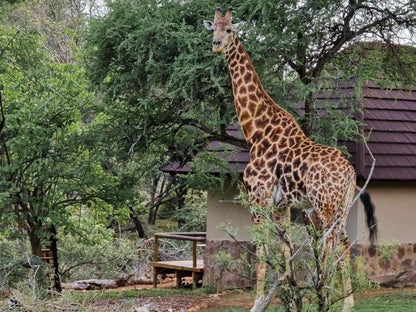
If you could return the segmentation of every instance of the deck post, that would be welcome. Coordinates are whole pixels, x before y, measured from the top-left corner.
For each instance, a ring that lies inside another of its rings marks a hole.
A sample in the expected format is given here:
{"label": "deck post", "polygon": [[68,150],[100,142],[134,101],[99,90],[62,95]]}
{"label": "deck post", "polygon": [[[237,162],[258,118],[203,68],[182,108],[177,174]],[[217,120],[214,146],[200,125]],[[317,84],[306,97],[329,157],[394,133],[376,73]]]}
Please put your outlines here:
{"label": "deck post", "polygon": [[197,241],[192,241],[193,246],[192,249],[192,253],[193,267],[196,267],[197,265],[197,254],[196,250],[197,246]]}
{"label": "deck post", "polygon": [[159,247],[158,236],[155,235],[154,238],[154,246],[153,261],[156,262],[159,260],[158,257],[158,249]]}
{"label": "deck post", "polygon": [[[156,262],[159,260],[158,257],[158,251],[159,245],[158,238],[155,234],[154,239],[154,248],[153,261]],[[158,273],[156,268],[154,268],[153,271],[153,288],[157,288],[157,273]]]}
{"label": "deck post", "polygon": [[182,279],[185,275],[184,276],[184,271],[180,270],[175,270],[176,282],[176,288],[181,288],[182,280]]}
{"label": "deck post", "polygon": [[[194,268],[197,266],[197,252],[196,254],[197,243],[196,241],[192,241],[192,258],[193,262],[192,264]],[[197,285],[197,276],[196,272],[192,272],[192,288],[195,289],[196,289]]]}
{"label": "deck post", "polygon": [[197,278],[198,274],[196,272],[192,272],[192,289],[196,289],[197,287]]}
{"label": "deck post", "polygon": [[[203,260],[197,260],[197,242],[206,242],[206,232],[190,232],[184,233],[172,232],[170,233],[154,233],[153,260],[151,264],[153,268],[153,288],[157,288],[157,275],[161,273],[172,272],[176,274],[176,286],[181,288],[182,277],[187,276],[191,273],[192,279],[192,285],[194,289],[196,288],[198,279],[203,275]],[[173,239],[191,241],[192,243],[192,260],[160,261],[158,255],[159,243],[159,239]]]}

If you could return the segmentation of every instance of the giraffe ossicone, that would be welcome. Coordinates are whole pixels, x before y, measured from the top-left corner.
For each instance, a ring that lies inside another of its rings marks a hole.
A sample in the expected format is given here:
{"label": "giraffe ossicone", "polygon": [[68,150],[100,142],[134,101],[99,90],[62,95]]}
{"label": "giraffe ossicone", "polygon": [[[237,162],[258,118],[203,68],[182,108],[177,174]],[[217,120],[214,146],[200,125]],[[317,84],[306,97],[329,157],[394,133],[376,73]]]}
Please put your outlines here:
{"label": "giraffe ossicone", "polygon": [[[213,21],[203,21],[206,28],[213,32],[213,52],[225,54],[231,79],[236,113],[245,138],[250,146],[250,160],[244,172],[244,182],[249,193],[251,204],[262,207],[278,206],[281,215],[276,220],[290,220],[290,208],[296,205],[311,209],[310,220],[318,231],[328,230],[335,222],[339,223],[339,231],[343,236],[343,242],[347,251],[350,246],[345,230],[347,216],[346,212],[353,198],[356,187],[356,174],[353,167],[340,150],[315,143],[306,136],[292,115],[275,103],[263,87],[249,56],[235,33],[236,26],[232,24],[232,9],[227,10],[223,17],[221,9],[216,9]],[[265,263],[257,262],[257,293],[256,306],[264,297]],[[348,277],[344,282],[344,290],[345,298],[343,311],[349,311],[353,304],[351,281]],[[327,238],[328,249],[336,244],[335,232]],[[376,225],[370,228],[370,239],[373,244],[377,231]],[[254,223],[261,223],[263,218],[259,215],[253,214]],[[348,251],[343,262],[346,267],[349,261]],[[257,255],[259,259],[264,251],[257,249]],[[374,212],[370,215],[375,225]],[[254,312],[258,308],[252,307]]]}

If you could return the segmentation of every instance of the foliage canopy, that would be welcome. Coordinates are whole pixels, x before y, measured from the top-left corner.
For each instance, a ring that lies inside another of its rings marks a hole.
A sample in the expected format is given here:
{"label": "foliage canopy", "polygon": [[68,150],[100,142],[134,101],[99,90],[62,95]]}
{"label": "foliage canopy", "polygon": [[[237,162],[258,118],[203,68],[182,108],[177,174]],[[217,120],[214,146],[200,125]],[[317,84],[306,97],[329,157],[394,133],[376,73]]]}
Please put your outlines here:
{"label": "foliage canopy", "polygon": [[[146,149],[153,142],[164,147],[166,154],[182,161],[186,160],[198,150],[206,139],[220,138],[240,144],[226,135],[225,126],[236,123],[230,81],[223,57],[213,56],[211,50],[211,35],[202,28],[202,20],[212,17],[216,5],[210,2],[190,1],[149,1],[115,1],[110,4],[109,13],[105,17],[92,21],[87,38],[86,66],[89,77],[98,90],[103,94],[106,105],[105,111],[109,115],[108,130],[118,136],[124,148],[123,153]],[[414,2],[406,1],[377,3],[373,1],[310,1],[302,2],[286,0],[278,2],[260,1],[228,1],[228,5],[235,9],[237,18],[235,22],[241,22],[239,33],[267,90],[276,101],[291,112],[296,114],[298,102],[305,102],[305,117],[297,116],[308,133],[332,123],[328,122],[321,124],[314,103],[323,77],[334,79],[345,79],[361,74],[355,66],[355,73],[349,70],[350,66],[342,68],[334,66],[334,59],[343,53],[343,49],[360,40],[382,40],[391,45],[399,42],[401,34],[411,41],[416,21]],[[402,79],[409,83],[410,71],[397,72],[398,64],[402,64],[403,58],[397,57],[384,64],[383,74],[385,79]],[[339,116],[331,116],[333,124],[351,127]],[[371,76],[360,76],[363,80],[376,76],[373,62]],[[351,138],[351,130],[346,132],[343,138]]]}

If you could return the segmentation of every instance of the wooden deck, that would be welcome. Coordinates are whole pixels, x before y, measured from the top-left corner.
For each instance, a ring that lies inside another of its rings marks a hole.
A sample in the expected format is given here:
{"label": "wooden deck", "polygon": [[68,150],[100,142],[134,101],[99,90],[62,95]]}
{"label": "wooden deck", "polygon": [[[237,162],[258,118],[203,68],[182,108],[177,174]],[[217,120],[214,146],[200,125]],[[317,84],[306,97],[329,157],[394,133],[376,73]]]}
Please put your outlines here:
{"label": "wooden deck", "polygon": [[165,261],[151,262],[152,267],[164,268],[168,269],[181,270],[193,272],[203,272],[204,268],[203,260],[198,259],[197,262],[196,267],[193,266],[192,260],[169,261]]}
{"label": "wooden deck", "polygon": [[[175,273],[176,277],[176,287],[181,287],[182,276],[192,276],[193,288],[196,288],[198,280],[202,279],[204,268],[203,260],[196,258],[197,251],[196,253],[197,242],[205,242],[206,236],[206,232],[193,232],[191,233],[157,233],[154,235],[155,239],[154,246],[154,260],[151,264],[153,268],[153,287],[157,289],[157,275],[164,273]],[[158,256],[158,249],[159,245],[158,240],[162,238],[169,239],[186,240],[192,242],[192,260],[159,261]]]}
{"label": "wooden deck", "polygon": [[197,264],[195,268],[193,265],[193,260],[183,260],[179,261],[165,261],[151,262],[153,269],[153,282],[154,288],[157,288],[157,275],[165,273],[175,273],[176,281],[176,287],[181,288],[182,278],[188,276],[192,277],[193,288],[197,288],[196,287],[198,280],[202,279],[204,269],[203,260],[197,260]]}

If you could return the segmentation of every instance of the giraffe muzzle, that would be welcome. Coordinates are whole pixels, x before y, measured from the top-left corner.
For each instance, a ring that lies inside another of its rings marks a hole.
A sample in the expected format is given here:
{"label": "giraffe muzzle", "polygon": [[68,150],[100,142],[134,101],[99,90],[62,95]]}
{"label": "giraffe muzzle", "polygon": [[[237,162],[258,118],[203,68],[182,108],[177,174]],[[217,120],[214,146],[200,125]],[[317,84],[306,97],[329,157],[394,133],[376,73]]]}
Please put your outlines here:
{"label": "giraffe muzzle", "polygon": [[213,43],[213,52],[216,53],[220,53],[222,50],[221,42],[220,40],[216,41],[218,40],[214,40]]}

